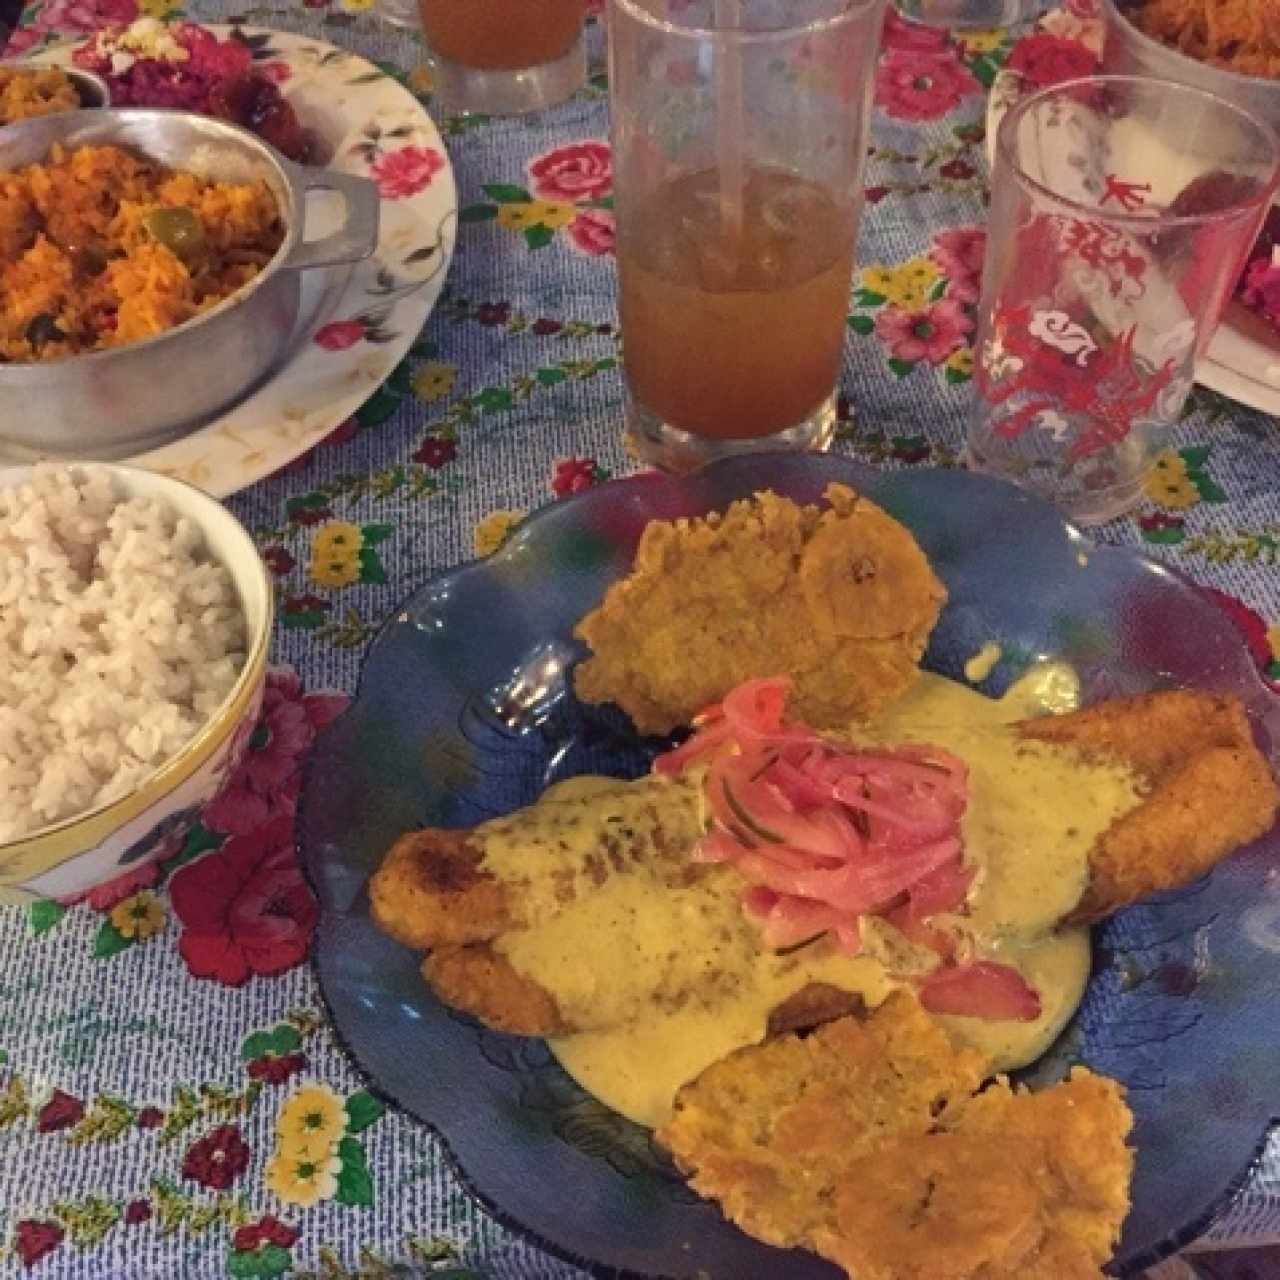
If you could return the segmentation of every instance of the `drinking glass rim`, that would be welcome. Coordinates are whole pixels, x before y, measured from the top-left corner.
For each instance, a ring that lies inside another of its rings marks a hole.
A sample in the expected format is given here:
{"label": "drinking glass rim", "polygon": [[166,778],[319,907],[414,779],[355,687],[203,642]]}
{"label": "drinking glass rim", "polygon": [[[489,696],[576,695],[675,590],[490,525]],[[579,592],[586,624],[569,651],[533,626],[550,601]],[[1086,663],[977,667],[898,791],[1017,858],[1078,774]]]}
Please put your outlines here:
{"label": "drinking glass rim", "polygon": [[[1259,207],[1270,207],[1280,186],[1280,135],[1270,124],[1233,102],[1212,91],[1156,76],[1120,75],[1086,75],[1045,87],[1017,103],[1006,113],[997,129],[996,150],[1019,184],[1073,213],[1099,218],[1121,225],[1162,228],[1204,225],[1231,220]],[[1077,89],[1105,87],[1109,85],[1138,85],[1193,96],[1227,110],[1253,129],[1266,142],[1271,154],[1271,176],[1255,199],[1235,203],[1227,208],[1199,214],[1147,214],[1105,210],[1062,195],[1026,172],[1014,155],[1012,136],[1018,122],[1041,102]]]}
{"label": "drinking glass rim", "polygon": [[882,0],[839,0],[843,7],[839,13],[805,23],[753,31],[734,28],[688,26],[668,19],[661,19],[650,12],[640,0],[609,0],[610,5],[627,13],[630,18],[666,35],[694,39],[721,39],[745,45],[764,44],[792,39],[799,35],[817,34],[836,29],[851,20],[865,16],[866,11],[878,7]]}

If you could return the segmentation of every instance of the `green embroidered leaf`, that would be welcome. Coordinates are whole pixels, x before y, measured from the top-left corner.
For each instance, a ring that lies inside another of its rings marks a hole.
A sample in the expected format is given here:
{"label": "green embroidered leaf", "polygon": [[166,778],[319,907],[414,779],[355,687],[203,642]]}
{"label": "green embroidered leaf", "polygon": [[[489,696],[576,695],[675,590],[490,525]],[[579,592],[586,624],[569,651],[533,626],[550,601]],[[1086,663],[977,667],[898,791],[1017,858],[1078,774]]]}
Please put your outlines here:
{"label": "green embroidered leaf", "polygon": [[341,1170],[337,1179],[337,1190],[334,1198],[340,1203],[353,1206],[366,1207],[373,1205],[374,1195],[373,1185],[368,1169],[366,1153],[361,1143],[349,1136],[343,1138],[339,1144],[338,1153],[341,1163]]}
{"label": "green embroidered leaf", "polygon": [[363,541],[365,546],[371,546],[382,542],[391,537],[395,530],[395,526],[391,524],[372,524],[362,526]]}
{"label": "green embroidered leaf", "polygon": [[946,293],[949,282],[946,278],[940,278],[934,285],[929,292],[928,297],[928,301],[935,302],[942,299]]}
{"label": "green embroidered leaf", "polygon": [[614,357],[603,357],[595,362],[594,368],[595,372],[603,372],[611,370],[618,366],[618,360]]}
{"label": "green embroidered leaf", "polygon": [[990,89],[994,82],[996,75],[999,70],[999,63],[987,55],[982,55],[969,64],[970,71],[984,88]]}
{"label": "green embroidered leaf", "polygon": [[458,214],[459,223],[477,223],[496,219],[498,212],[497,205],[479,204],[465,207]]}
{"label": "green embroidered leaf", "polygon": [[323,613],[318,611],[308,611],[296,613],[283,613],[279,616],[282,626],[286,629],[292,629],[309,630],[318,628],[324,623],[325,617]]}
{"label": "green embroidered leaf", "polygon": [[1207,462],[1211,451],[1210,446],[1197,446],[1187,448],[1179,451],[1179,455],[1186,464],[1189,470],[1201,470]]}
{"label": "green embroidered leaf", "polygon": [[860,335],[866,336],[874,332],[875,324],[871,317],[860,315],[849,316],[847,322],[850,329]]}
{"label": "green embroidered leaf", "polygon": [[289,498],[286,503],[286,513],[292,514],[299,510],[322,510],[328,506],[329,500],[326,494],[317,490],[310,493]]}
{"label": "green embroidered leaf", "polygon": [[523,233],[528,247],[533,250],[541,249],[552,243],[555,233],[549,228],[541,224],[526,227]]}
{"label": "green embroidered leaf", "polygon": [[253,1033],[244,1040],[241,1049],[241,1059],[247,1063],[270,1053],[280,1056],[284,1056],[296,1050],[301,1044],[301,1035],[295,1027],[286,1023],[281,1023],[269,1031],[261,1031]]}
{"label": "green embroidered leaf", "polygon": [[0,1095],[0,1130],[25,1118],[30,1110],[25,1084],[19,1076],[12,1076],[4,1090]]}
{"label": "green embroidered leaf", "polygon": [[888,367],[899,377],[905,377],[914,371],[916,366],[915,362],[905,361],[895,358],[888,360]]}
{"label": "green embroidered leaf", "polygon": [[360,551],[358,557],[360,569],[359,580],[364,583],[383,584],[388,581],[385,569],[376,551],[371,548],[365,548]]}
{"label": "green embroidered leaf", "polygon": [[227,1273],[238,1280],[247,1280],[251,1278],[265,1278],[271,1280],[286,1273],[292,1266],[292,1257],[288,1250],[278,1245],[268,1244],[253,1250],[230,1250],[227,1259]]}
{"label": "green embroidered leaf", "polygon": [[61,1202],[53,1204],[53,1212],[66,1228],[71,1241],[79,1248],[91,1248],[101,1241],[121,1217],[121,1208],[117,1203],[100,1197],[89,1196],[79,1202]]}
{"label": "green embroidered leaf", "polygon": [[960,385],[972,381],[972,374],[962,370],[948,366],[945,368],[944,377],[946,382],[952,385]]}
{"label": "green embroidered leaf", "polygon": [[114,956],[134,945],[135,939],[124,936],[108,918],[103,921],[94,940],[93,951],[94,958],[100,959]]}
{"label": "green embroidered leaf", "polygon": [[32,935],[39,936],[47,932],[60,922],[68,909],[52,899],[41,899],[31,904],[28,910],[28,921]]}
{"label": "green embroidered leaf", "polygon": [[510,393],[507,389],[499,387],[490,387],[482,390],[474,398],[475,405],[486,413],[497,412],[512,408],[512,398]]}
{"label": "green embroidered leaf", "polygon": [[516,185],[508,184],[485,184],[481,187],[487,195],[500,204],[519,203],[529,203],[533,202],[533,196],[524,188]]}
{"label": "green embroidered leaf", "polygon": [[853,296],[858,305],[876,307],[883,305],[887,300],[887,296],[873,290],[865,288],[859,288]]}
{"label": "green embroidered leaf", "polygon": [[367,1091],[362,1090],[354,1094],[346,1100],[345,1108],[347,1115],[347,1128],[349,1133],[354,1134],[361,1132],[372,1124],[384,1114],[385,1108],[383,1103]]}
{"label": "green embroidered leaf", "polygon": [[95,1098],[90,1109],[68,1134],[67,1141],[73,1145],[86,1145],[92,1143],[106,1143],[116,1140],[132,1129],[135,1117],[134,1109],[122,1099],[101,1093]]}
{"label": "green embroidered leaf", "polygon": [[1161,545],[1175,545],[1184,541],[1186,535],[1183,526],[1143,529],[1142,536],[1147,543]]}
{"label": "green embroidered leaf", "polygon": [[195,1122],[201,1113],[197,1097],[194,1092],[184,1086],[179,1085],[176,1089],[174,1101],[167,1114],[159,1136],[159,1145],[166,1145],[173,1141]]}
{"label": "green embroidered leaf", "polygon": [[536,370],[535,377],[538,383],[544,386],[552,386],[565,381],[568,377],[563,370],[553,367],[546,367]]}
{"label": "green embroidered leaf", "polygon": [[1189,468],[1188,473],[1189,478],[1196,488],[1202,500],[1208,503],[1221,503],[1227,501],[1227,494],[1211,478],[1206,472]]}

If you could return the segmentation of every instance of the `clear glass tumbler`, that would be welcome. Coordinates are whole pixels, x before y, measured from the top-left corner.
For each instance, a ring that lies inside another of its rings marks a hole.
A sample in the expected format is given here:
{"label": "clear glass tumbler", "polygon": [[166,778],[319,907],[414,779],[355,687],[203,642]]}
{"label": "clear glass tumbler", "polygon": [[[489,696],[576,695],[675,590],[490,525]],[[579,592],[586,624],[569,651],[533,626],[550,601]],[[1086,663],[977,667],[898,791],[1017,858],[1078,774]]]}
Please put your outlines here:
{"label": "clear glass tumbler", "polygon": [[559,104],[573,95],[586,81],[586,57],[583,36],[587,0],[418,0],[424,33],[432,56],[438,98],[449,112],[494,115],[518,115]]}
{"label": "clear glass tumbler", "polygon": [[895,0],[895,5],[904,18],[933,26],[964,29],[987,29],[1009,26],[1029,18],[1036,7],[1035,0]]}
{"label": "clear glass tumbler", "polygon": [[826,448],[835,428],[835,390],[843,349],[856,234],[861,210],[872,71],[885,0],[611,0],[610,71],[620,301],[628,431],[635,450],[657,466],[685,471],[724,454],[771,448]]}
{"label": "clear glass tumbler", "polygon": [[1194,380],[1195,363],[1212,336],[1280,181],[1280,140],[1268,125],[1211,93],[1159,80],[1103,76],[1067,82],[1027,98],[1009,111],[998,129],[968,448],[970,466],[1004,476],[1052,500],[1079,524],[1099,523],[1136,503],[1166,428],[1176,420]]}

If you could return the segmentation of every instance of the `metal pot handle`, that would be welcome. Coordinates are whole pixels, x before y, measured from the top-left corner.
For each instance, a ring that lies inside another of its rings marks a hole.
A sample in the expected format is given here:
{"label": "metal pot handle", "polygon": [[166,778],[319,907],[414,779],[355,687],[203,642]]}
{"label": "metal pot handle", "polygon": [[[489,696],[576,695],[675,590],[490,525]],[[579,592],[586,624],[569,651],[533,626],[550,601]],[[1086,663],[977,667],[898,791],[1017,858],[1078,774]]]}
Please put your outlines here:
{"label": "metal pot handle", "polygon": [[[299,241],[285,265],[291,269],[306,269],[358,262],[371,256],[378,243],[380,200],[377,185],[369,179],[325,169],[312,169],[286,163],[285,168],[291,181],[303,194],[315,190],[331,190],[341,195],[345,203],[343,225],[334,233],[313,242]],[[302,223],[305,232],[305,202],[299,198],[299,207],[303,210]]]}

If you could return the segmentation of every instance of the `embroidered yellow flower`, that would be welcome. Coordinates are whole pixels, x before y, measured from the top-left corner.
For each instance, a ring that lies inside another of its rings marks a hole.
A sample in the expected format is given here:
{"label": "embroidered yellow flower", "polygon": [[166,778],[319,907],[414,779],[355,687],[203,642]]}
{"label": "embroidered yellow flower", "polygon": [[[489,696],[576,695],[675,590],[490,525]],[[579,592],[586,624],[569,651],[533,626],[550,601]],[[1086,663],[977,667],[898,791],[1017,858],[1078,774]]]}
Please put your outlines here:
{"label": "embroidered yellow flower", "polygon": [[315,1084],[300,1089],[284,1102],[277,1116],[276,1127],[281,1152],[312,1154],[326,1151],[343,1136],[347,1125],[347,1116],[343,1099],[325,1084]]}
{"label": "embroidered yellow flower", "polygon": [[942,276],[940,268],[929,259],[921,256],[907,261],[895,267],[876,265],[864,269],[861,275],[861,286],[883,296],[890,302],[909,310],[918,309],[926,304],[932,291]]}
{"label": "embroidered yellow flower", "polygon": [[578,211],[573,205],[560,202],[536,201],[529,206],[533,221],[552,230],[561,228],[573,222],[578,215]]}
{"label": "embroidered yellow flower", "polygon": [[164,20],[175,11],[176,6],[172,0],[137,0],[137,11],[139,17],[148,17],[160,20]]}
{"label": "embroidered yellow flower", "polygon": [[338,589],[351,585],[359,580],[360,566],[358,555],[346,557],[335,557],[327,559],[312,558],[308,565],[308,575],[317,585],[330,589]]}
{"label": "embroidered yellow flower", "polygon": [[956,33],[956,39],[970,55],[978,55],[991,52],[999,48],[1006,42],[1007,34],[1001,29],[986,29],[984,30],[964,30]]}
{"label": "embroidered yellow flower", "polygon": [[268,1189],[284,1202],[304,1207],[310,1207],[333,1196],[337,1189],[337,1176],[341,1169],[341,1161],[335,1154],[329,1153],[318,1159],[306,1155],[298,1156],[282,1150],[275,1153],[266,1166],[265,1181]]}
{"label": "embroidered yellow flower", "polygon": [[1157,504],[1167,509],[1184,510],[1194,506],[1200,501],[1199,491],[1190,477],[1186,463],[1174,450],[1166,449],[1158,455],[1151,471],[1144,480],[1144,489],[1148,497]]}
{"label": "embroidered yellow flower", "polygon": [[499,204],[496,218],[499,225],[514,230],[523,230],[539,223],[537,212],[538,202],[514,202]]}
{"label": "embroidered yellow flower", "polygon": [[376,0],[340,0],[341,7],[348,12],[357,13],[365,12],[373,8]]}
{"label": "embroidered yellow flower", "polygon": [[972,348],[966,347],[960,347],[945,361],[945,367],[965,376],[972,376],[974,365],[974,354]]}
{"label": "embroidered yellow flower", "polygon": [[1271,655],[1273,661],[1280,663],[1280,624],[1275,624],[1268,629],[1267,634],[1267,640]]}
{"label": "embroidered yellow flower", "polygon": [[163,906],[154,893],[144,890],[121,901],[110,912],[110,921],[123,937],[145,940],[159,933],[165,926],[166,914]]}
{"label": "embroidered yellow flower", "polygon": [[492,512],[479,522],[473,531],[473,539],[476,556],[483,557],[493,554],[505,543],[515,525],[525,516],[523,512],[499,509]]}
{"label": "embroidered yellow flower", "polygon": [[408,74],[407,80],[408,86],[415,94],[423,96],[430,94],[435,86],[434,76],[430,66],[424,63],[420,63],[412,68]]}
{"label": "embroidered yellow flower", "polygon": [[411,380],[412,389],[417,399],[428,403],[436,401],[447,395],[453,387],[457,371],[456,366],[438,361],[428,361],[415,371]]}
{"label": "embroidered yellow flower", "polygon": [[357,556],[363,545],[363,533],[359,527],[351,523],[340,521],[331,521],[321,526],[315,534],[312,545],[312,558],[316,560],[343,559]]}

